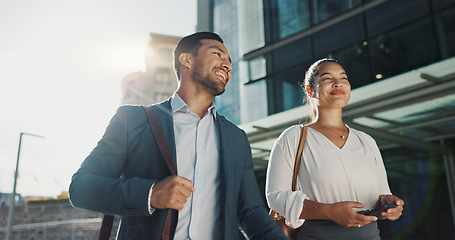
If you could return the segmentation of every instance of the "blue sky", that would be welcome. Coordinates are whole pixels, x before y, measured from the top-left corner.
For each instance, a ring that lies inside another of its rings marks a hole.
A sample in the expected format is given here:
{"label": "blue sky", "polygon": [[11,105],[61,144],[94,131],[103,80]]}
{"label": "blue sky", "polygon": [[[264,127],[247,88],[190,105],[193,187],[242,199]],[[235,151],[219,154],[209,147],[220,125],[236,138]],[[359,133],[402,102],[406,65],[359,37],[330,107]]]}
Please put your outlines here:
{"label": "blue sky", "polygon": [[45,136],[44,139],[28,136],[23,136],[17,191],[25,196],[56,196],[67,189],[71,176],[101,137],[110,119],[119,105],[121,97],[120,82],[123,76],[142,69],[145,48],[149,33],[156,33],[182,36],[195,32],[196,20],[196,0],[78,0],[20,0],[16,1],[0,0],[0,84],[1,88],[0,103],[0,192],[11,192],[20,132]]}

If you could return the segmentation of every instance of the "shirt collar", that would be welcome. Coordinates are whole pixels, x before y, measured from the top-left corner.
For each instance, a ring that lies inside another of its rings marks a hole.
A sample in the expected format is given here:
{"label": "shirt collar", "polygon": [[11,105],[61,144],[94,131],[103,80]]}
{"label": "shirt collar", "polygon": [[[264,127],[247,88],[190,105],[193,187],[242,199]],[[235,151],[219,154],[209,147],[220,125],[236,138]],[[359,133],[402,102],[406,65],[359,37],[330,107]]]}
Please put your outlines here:
{"label": "shirt collar", "polygon": [[[171,108],[173,113],[178,112],[183,112],[192,113],[191,109],[189,107],[184,101],[178,94],[179,93],[175,92],[174,93],[171,97],[170,101],[171,105]],[[214,103],[212,103],[208,109],[208,113],[209,112],[213,115],[215,119],[217,118],[216,113],[216,107]]]}

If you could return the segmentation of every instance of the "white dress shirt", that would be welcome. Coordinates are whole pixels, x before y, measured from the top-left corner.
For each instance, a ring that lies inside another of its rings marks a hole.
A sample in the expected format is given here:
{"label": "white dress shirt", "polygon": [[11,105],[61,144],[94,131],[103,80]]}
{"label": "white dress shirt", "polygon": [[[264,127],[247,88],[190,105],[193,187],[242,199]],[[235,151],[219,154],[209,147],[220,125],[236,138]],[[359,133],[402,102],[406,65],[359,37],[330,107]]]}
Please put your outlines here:
{"label": "white dress shirt", "polygon": [[339,148],[323,135],[309,126],[300,166],[297,183],[297,191],[291,192],[291,186],[294,163],[300,135],[300,126],[292,126],[283,132],[276,141],[271,153],[267,172],[266,193],[267,200],[270,207],[285,216],[287,225],[296,228],[303,224],[304,219],[299,219],[304,200],[308,199],[322,203],[334,203],[344,201],[356,201],[365,204],[365,209],[353,209],[357,211],[373,208],[381,194],[390,194],[386,173],[380,153],[374,140],[368,135],[360,131],[350,128],[348,137],[343,147]]}
{"label": "white dress shirt", "polygon": [[[202,120],[197,114],[193,113],[186,103],[181,99],[179,95],[175,92],[171,98],[171,106],[173,114],[174,130],[176,149],[177,167],[177,174],[188,179],[193,182],[193,186],[195,190],[179,212],[178,217],[178,221],[174,239],[179,240],[208,240],[221,238],[219,229],[221,229],[220,223],[221,211],[219,203],[220,201],[220,153],[218,129],[216,125],[216,108],[213,103],[209,108]],[[152,207],[149,212],[153,214],[154,210]],[[149,197],[149,202],[152,191],[150,190]]]}

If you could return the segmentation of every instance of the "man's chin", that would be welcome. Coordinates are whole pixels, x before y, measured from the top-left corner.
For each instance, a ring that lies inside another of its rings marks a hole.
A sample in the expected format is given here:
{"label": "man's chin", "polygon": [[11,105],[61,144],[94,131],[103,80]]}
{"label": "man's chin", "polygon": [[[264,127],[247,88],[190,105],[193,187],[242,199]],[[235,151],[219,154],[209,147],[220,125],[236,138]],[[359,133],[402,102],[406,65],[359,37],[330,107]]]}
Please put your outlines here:
{"label": "man's chin", "polygon": [[225,91],[224,87],[223,90],[219,91],[217,95],[216,96],[223,94]]}
{"label": "man's chin", "polygon": [[225,91],[225,84],[217,78],[215,79],[205,79],[205,81],[201,81],[202,85],[206,88],[204,89],[208,90],[213,96],[217,96],[223,94]]}
{"label": "man's chin", "polygon": [[218,96],[224,93],[225,92],[225,88],[221,89],[211,89],[211,91],[214,96]]}

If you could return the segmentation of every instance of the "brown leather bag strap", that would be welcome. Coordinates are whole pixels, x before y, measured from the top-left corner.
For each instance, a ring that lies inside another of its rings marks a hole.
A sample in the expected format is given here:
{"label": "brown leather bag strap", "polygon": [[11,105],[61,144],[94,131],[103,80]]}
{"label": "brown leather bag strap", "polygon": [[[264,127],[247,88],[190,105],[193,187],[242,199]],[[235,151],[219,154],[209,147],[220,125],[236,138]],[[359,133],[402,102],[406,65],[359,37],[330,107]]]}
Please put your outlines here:
{"label": "brown leather bag strap", "polygon": [[170,238],[171,219],[172,212],[171,208],[170,210],[169,208],[168,211],[164,227],[161,235],[161,239],[164,240],[169,240]]}
{"label": "brown leather bag strap", "polygon": [[293,174],[292,181],[292,191],[295,191],[296,189],[296,181],[299,169],[300,168],[301,158],[303,151],[307,134],[307,128],[308,127],[305,126],[301,127],[300,138],[297,152],[295,161]]}
{"label": "brown leather bag strap", "polygon": [[111,233],[111,232],[113,225],[114,216],[112,215],[104,215],[100,232],[99,239],[100,240],[109,240]]}
{"label": "brown leather bag strap", "polygon": [[159,120],[154,110],[151,106],[147,107],[142,106],[144,107],[143,108],[146,113],[148,120],[149,123],[151,127],[157,143],[169,169],[171,171],[172,175],[177,175],[177,173],[168,145],[165,137]]}
{"label": "brown leather bag strap", "polygon": [[[147,116],[148,121],[151,127],[157,143],[169,169],[173,175],[177,175],[176,167],[172,159],[172,156],[169,150],[169,148],[160,123],[158,118],[154,110],[151,106],[147,107],[142,106]],[[170,235],[171,221],[172,210],[168,208],[168,212],[161,236],[161,240],[166,240],[170,239]]]}

